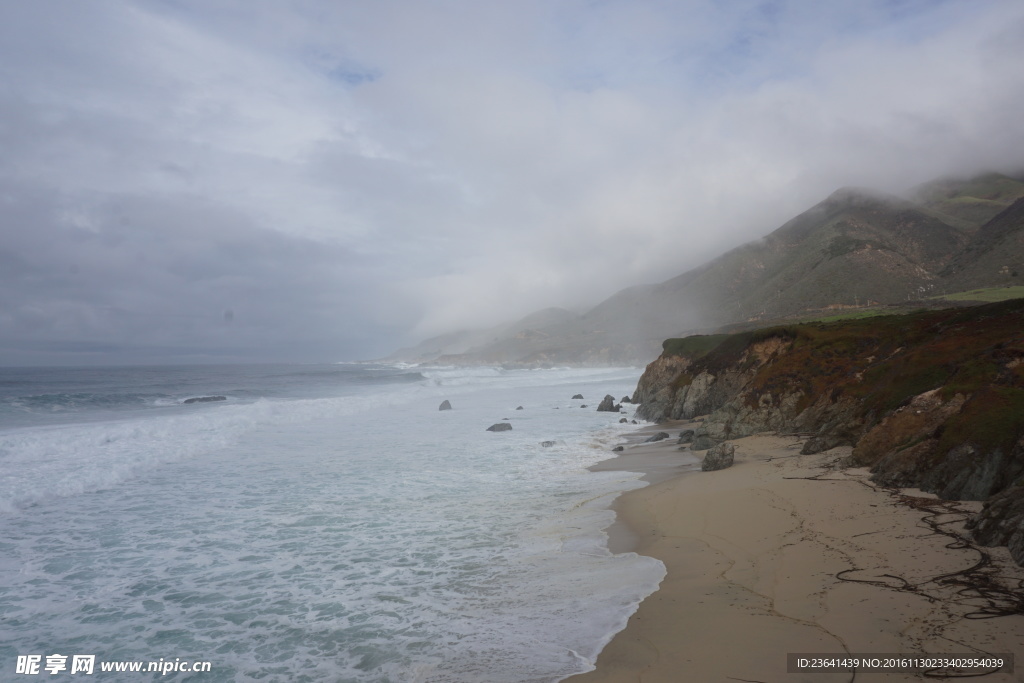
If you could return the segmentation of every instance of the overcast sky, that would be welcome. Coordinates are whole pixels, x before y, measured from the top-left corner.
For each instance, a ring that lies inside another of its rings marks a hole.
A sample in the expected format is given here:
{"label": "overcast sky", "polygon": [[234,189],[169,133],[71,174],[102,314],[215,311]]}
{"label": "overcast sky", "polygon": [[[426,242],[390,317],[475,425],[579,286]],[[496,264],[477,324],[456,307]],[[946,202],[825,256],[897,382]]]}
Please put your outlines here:
{"label": "overcast sky", "polygon": [[627,285],[661,281],[773,229],[844,184],[898,191],[940,175],[1024,167],[1024,4],[1018,0],[691,1],[599,0],[190,0],[0,2],[0,364],[276,360],[327,361],[377,357],[426,335],[505,322],[549,305],[585,309]]}

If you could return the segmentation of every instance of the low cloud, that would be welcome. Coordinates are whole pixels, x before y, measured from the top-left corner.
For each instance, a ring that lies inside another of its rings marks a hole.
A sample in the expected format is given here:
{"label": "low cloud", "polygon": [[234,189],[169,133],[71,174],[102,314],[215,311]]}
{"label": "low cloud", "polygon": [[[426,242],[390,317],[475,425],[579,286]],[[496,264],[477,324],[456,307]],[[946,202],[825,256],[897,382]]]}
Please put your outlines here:
{"label": "low cloud", "polygon": [[0,146],[0,206],[3,236],[0,246],[0,362],[148,361],[184,359],[335,360],[381,355],[422,335],[494,324],[549,306],[584,308],[628,285],[665,279],[765,233],[844,184],[898,191],[940,175],[1023,168],[1024,10],[1017,2],[601,2],[444,3],[220,2],[177,1],[172,3],[61,4],[62,15],[38,4],[16,3],[0,8]]}

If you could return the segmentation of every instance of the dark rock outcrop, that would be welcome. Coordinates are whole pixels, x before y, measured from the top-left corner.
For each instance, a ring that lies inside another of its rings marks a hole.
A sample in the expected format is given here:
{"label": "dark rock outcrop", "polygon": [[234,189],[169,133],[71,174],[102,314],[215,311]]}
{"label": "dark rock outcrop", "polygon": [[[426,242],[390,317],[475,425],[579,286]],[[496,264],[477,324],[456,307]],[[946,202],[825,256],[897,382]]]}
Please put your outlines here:
{"label": "dark rock outcrop", "polygon": [[706,434],[697,433],[691,443],[691,451],[699,451],[708,450],[718,443],[716,441]]}
{"label": "dark rock outcrop", "polygon": [[576,394],[571,398],[574,400],[578,399],[582,400],[584,398],[582,394]]}
{"label": "dark rock outcrop", "polygon": [[556,442],[552,440],[548,440],[540,443],[541,447],[550,447],[555,446]]}
{"label": "dark rock outcrop", "polygon": [[[951,440],[946,433],[951,424],[955,425],[970,407],[967,395],[958,393],[945,399],[939,390],[931,390],[913,397],[908,404],[890,414],[866,434],[856,445],[852,460],[854,464],[871,467],[875,481],[888,486],[915,486],[948,499],[984,500],[1018,482],[1024,474],[1024,438],[993,446],[982,443],[985,438],[984,430],[993,428],[983,422],[987,415],[972,416],[975,420],[964,425],[968,430],[961,437]],[[1004,430],[1008,425],[1002,424],[997,427]]]}
{"label": "dark rock outcrop", "polygon": [[628,423],[628,419],[626,418],[620,418],[619,422],[620,424],[624,423]]}
{"label": "dark rock outcrop", "polygon": [[624,446],[620,445],[616,446],[611,450],[614,452],[619,452],[624,451]]}
{"label": "dark rock outcrop", "polygon": [[704,472],[725,469],[732,466],[734,462],[735,447],[727,443],[721,443],[708,450],[702,462],[701,468]]}
{"label": "dark rock outcrop", "polygon": [[830,450],[839,446],[848,446],[852,445],[849,440],[832,434],[827,434],[823,436],[813,436],[806,441],[799,454],[806,455],[815,454]]}
{"label": "dark rock outcrop", "polygon": [[213,402],[226,401],[228,397],[224,396],[203,396],[201,397],[195,397],[186,399],[181,403],[186,404]]}
{"label": "dark rock outcrop", "polygon": [[500,422],[488,427],[486,431],[498,432],[511,430],[512,428],[511,424],[504,422]]}
{"label": "dark rock outcrop", "polygon": [[637,411],[638,417],[654,422],[662,422],[666,420],[674,403],[680,380],[685,377],[685,372],[691,363],[690,358],[663,355],[648,365],[639,382],[631,402],[642,404]]}
{"label": "dark rock outcrop", "polygon": [[1024,565],[1024,485],[1017,485],[1008,488],[995,495],[985,503],[981,512],[967,521],[966,527],[971,531],[972,537],[980,544],[986,546],[1006,546],[1014,560],[1020,565]]}
{"label": "dark rock outcrop", "polygon": [[680,432],[677,444],[686,444],[691,443],[694,439],[695,433],[693,429],[688,429]]}
{"label": "dark rock outcrop", "polygon": [[519,406],[514,410],[524,410],[524,408],[523,406]]}
{"label": "dark rock outcrop", "polygon": [[599,405],[596,411],[603,412],[619,412],[621,409],[621,405],[615,403],[614,397],[610,395],[606,395]]}
{"label": "dark rock outcrop", "polygon": [[669,434],[665,432],[659,432],[646,439],[645,439],[643,443],[652,443],[661,441],[670,438]]}
{"label": "dark rock outcrop", "polygon": [[631,403],[631,397],[629,396],[623,396],[621,400],[620,399],[620,403]]}
{"label": "dark rock outcrop", "polygon": [[441,403],[439,407],[438,411],[452,410],[452,407],[450,401],[446,399]]}

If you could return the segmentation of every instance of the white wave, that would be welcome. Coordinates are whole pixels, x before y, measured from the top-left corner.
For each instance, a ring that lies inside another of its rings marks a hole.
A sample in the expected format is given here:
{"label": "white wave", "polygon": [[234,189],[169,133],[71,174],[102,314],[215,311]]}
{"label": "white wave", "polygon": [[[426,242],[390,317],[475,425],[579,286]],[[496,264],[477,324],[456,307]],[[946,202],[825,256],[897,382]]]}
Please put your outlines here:
{"label": "white wave", "polygon": [[[286,400],[260,400],[245,405],[228,401],[186,407],[187,413],[139,417],[128,420],[19,429],[0,433],[0,462],[5,472],[0,478],[0,511],[11,511],[52,496],[66,496],[111,488],[159,464],[190,458],[228,446],[259,425],[307,422],[422,401],[425,405],[442,397],[454,397],[486,387],[496,391],[518,387],[523,388],[567,384],[582,387],[597,381],[620,382],[636,373],[633,369],[557,370],[505,370],[494,367],[454,368],[439,367],[421,370],[426,379],[409,385],[369,387],[358,397]],[[508,415],[495,415],[494,422]]]}
{"label": "white wave", "polygon": [[[72,637],[101,653],[195,648],[213,653],[227,680],[317,679],[358,681],[509,682],[548,680],[585,669],[664,574],[659,562],[632,554],[611,556],[602,530],[613,518],[607,503],[619,492],[642,485],[631,472],[586,473],[585,467],[608,456],[608,445],[636,426],[618,424],[618,416],[587,410],[555,410],[579,390],[590,397],[629,390],[639,373],[635,370],[503,370],[491,375],[441,375],[467,384],[416,383],[362,388],[358,397],[186,406],[167,416],[0,432],[0,495],[11,510],[39,502],[33,514],[0,517],[0,531],[11,544],[0,565],[0,584],[18,604],[25,627],[11,636],[15,651],[36,652]],[[494,435],[483,428],[509,416],[515,430]],[[453,397],[454,411],[437,411],[440,397]],[[117,489],[88,497],[76,493]]]}
{"label": "white wave", "polygon": [[235,443],[246,433],[261,425],[283,425],[354,414],[359,411],[402,402],[402,397],[396,393],[379,393],[359,400],[348,398],[308,399],[290,401],[261,399],[249,404],[231,404],[227,402],[199,406],[194,412],[113,421],[18,429],[0,433],[0,464],[4,472],[0,479],[0,511],[11,512],[49,497],[60,497],[107,489],[128,480],[153,467],[212,452]]}

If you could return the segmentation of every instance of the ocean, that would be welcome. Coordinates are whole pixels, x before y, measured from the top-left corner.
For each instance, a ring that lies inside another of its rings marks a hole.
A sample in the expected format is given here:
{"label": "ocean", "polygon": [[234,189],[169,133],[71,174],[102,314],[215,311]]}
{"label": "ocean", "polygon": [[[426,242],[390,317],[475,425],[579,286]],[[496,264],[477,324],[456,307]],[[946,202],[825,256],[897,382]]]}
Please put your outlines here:
{"label": "ocean", "polygon": [[[0,668],[2,680],[33,680],[33,670],[48,680],[301,681],[501,683],[553,681],[591,668],[596,655],[665,574],[660,561],[630,553],[611,555],[604,530],[615,518],[608,505],[621,492],[644,485],[633,472],[588,472],[634,424],[619,424],[620,414],[595,412],[601,397],[631,395],[641,371],[635,368],[521,370],[340,364],[105,368],[0,368]],[[512,431],[485,431],[507,417]],[[190,398],[224,396],[224,400],[185,403]],[[446,398],[454,409],[437,410]]]}

